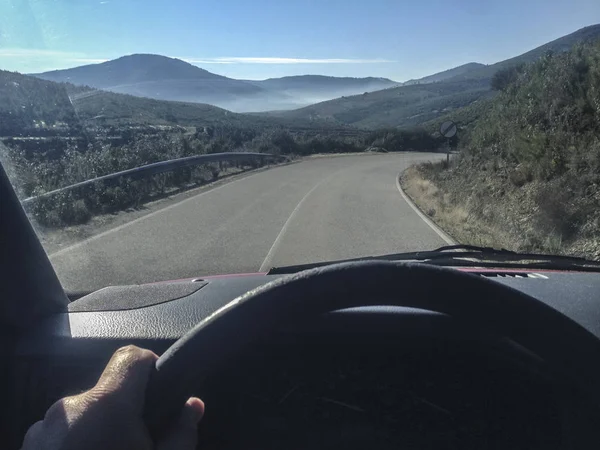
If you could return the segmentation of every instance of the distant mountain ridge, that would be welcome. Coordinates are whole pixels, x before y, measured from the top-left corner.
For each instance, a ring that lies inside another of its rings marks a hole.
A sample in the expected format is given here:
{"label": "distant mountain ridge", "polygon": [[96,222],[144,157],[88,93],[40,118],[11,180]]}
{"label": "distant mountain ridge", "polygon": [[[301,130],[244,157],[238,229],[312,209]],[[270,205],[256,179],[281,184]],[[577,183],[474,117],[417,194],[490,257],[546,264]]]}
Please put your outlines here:
{"label": "distant mountain ridge", "polygon": [[86,85],[100,89],[129,84],[160,81],[168,79],[173,80],[226,80],[227,78],[210,72],[175,58],[148,54],[133,54],[102,63],[81,66],[70,69],[51,71],[32,75],[46,80],[58,82],[68,82],[78,85]]}
{"label": "distant mountain ridge", "polygon": [[494,95],[490,83],[493,76],[500,69],[534,61],[549,51],[560,52],[568,50],[576,44],[600,39],[600,25],[592,25],[536,48],[516,57],[490,65],[471,63],[457,67],[416,80],[411,80],[400,86],[363,95],[348,96],[312,105],[292,111],[271,112],[270,116],[288,120],[303,120],[340,125],[349,125],[366,128],[374,128],[382,126],[399,127],[416,126],[435,119],[454,110]]}
{"label": "distant mountain ridge", "polygon": [[50,81],[59,82],[67,82],[115,92],[156,99],[210,104],[234,111],[242,112],[278,109],[293,109],[313,103],[346,95],[378,90],[397,85],[393,80],[378,78],[343,78],[312,75],[268,79],[260,81],[238,80],[215,74],[178,59],[149,54],[133,54],[102,63],[35,74],[33,76]]}
{"label": "distant mountain ridge", "polygon": [[290,91],[310,88],[327,90],[330,89],[365,89],[378,90],[399,85],[399,83],[386,78],[367,77],[363,78],[343,77],[337,77],[318,75],[301,75],[299,76],[289,76],[278,78],[271,78],[264,80],[251,82],[260,86],[264,86],[269,88]]}
{"label": "distant mountain ridge", "polygon": [[574,32],[542,45],[534,49],[515,57],[489,65],[474,63],[470,63],[460,66],[438,73],[416,80],[411,80],[403,84],[419,84],[431,82],[448,81],[460,81],[468,79],[491,79],[494,74],[499,70],[506,67],[515,66],[519,64],[532,62],[542,56],[549,51],[558,53],[566,51],[573,47],[575,44],[588,42],[600,38],[600,24],[585,27]]}
{"label": "distant mountain ridge", "polygon": [[469,73],[481,68],[485,68],[486,65],[478,63],[472,62],[428,76],[418,79],[412,79],[402,84],[407,85],[419,84],[443,81],[454,78],[459,77],[463,77],[468,78]]}

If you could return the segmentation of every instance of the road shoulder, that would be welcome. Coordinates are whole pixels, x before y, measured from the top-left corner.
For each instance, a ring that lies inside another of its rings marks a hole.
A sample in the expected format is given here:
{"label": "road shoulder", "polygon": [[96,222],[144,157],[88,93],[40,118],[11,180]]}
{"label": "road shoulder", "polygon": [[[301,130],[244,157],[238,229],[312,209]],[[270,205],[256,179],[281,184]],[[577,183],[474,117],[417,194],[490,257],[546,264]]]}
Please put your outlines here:
{"label": "road shoulder", "polygon": [[[403,189],[400,182],[401,177],[400,173],[396,179],[396,186],[400,194],[406,202],[425,223],[435,232],[449,245],[456,245],[457,243],[455,239],[443,230],[424,213],[415,203],[412,199]],[[410,170],[410,168],[406,170]]]}
{"label": "road shoulder", "polygon": [[428,220],[433,223],[455,242],[474,245],[498,247],[506,247],[505,240],[509,238],[503,235],[500,231],[487,224],[475,219],[464,206],[455,204],[450,199],[450,195],[442,190],[434,183],[423,176],[417,167],[413,166],[401,173],[398,181],[399,187]]}

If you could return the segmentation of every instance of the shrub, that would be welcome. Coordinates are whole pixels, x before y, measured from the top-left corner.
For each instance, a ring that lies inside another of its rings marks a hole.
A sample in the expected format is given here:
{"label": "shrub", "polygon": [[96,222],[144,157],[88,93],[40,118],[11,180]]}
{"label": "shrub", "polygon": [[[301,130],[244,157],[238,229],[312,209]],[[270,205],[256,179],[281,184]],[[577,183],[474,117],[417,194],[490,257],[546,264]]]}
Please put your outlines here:
{"label": "shrub", "polygon": [[519,76],[523,71],[525,66],[523,63],[518,65],[509,67],[498,70],[493,76],[491,82],[491,86],[493,90],[503,91],[516,82]]}
{"label": "shrub", "polygon": [[62,211],[61,220],[66,223],[75,224],[79,224],[87,222],[91,217],[91,213],[88,209],[86,205],[84,200],[80,199],[76,200]]}

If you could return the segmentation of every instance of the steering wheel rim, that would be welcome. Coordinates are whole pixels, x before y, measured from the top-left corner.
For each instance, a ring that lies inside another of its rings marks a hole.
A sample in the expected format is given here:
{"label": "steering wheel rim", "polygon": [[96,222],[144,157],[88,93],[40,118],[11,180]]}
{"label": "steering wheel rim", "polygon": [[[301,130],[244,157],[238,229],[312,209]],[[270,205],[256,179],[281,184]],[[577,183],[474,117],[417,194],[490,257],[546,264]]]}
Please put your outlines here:
{"label": "steering wheel rim", "polygon": [[[443,313],[478,324],[495,334],[507,336],[565,372],[582,388],[593,396],[598,404],[600,389],[597,385],[600,378],[600,341],[590,332],[571,319],[535,298],[502,284],[477,276],[446,268],[417,263],[370,261],[346,263],[317,268],[280,278],[238,297],[203,320],[172,345],[158,360],[146,391],[144,418],[149,431],[158,436],[170,426],[199,380],[203,379],[257,338],[283,325],[328,312],[352,307],[381,305],[419,308]],[[394,294],[399,287],[404,295]]]}

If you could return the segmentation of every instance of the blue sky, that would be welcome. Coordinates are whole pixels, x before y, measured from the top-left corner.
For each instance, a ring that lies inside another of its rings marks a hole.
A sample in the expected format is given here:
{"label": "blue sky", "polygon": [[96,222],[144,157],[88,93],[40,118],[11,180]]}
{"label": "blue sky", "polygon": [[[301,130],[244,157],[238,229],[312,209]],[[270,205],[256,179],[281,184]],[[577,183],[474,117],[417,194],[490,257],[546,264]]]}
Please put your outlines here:
{"label": "blue sky", "polygon": [[402,81],[427,75],[468,62],[493,63],[519,54],[585,26],[600,23],[600,0],[413,0],[304,0],[167,0],[0,0],[0,69],[35,72],[93,63],[133,53],[154,53],[181,58],[213,72],[236,78],[258,79],[306,73],[339,76],[380,76]]}

